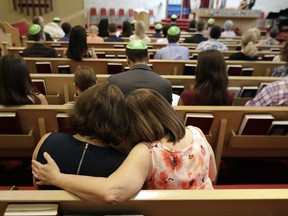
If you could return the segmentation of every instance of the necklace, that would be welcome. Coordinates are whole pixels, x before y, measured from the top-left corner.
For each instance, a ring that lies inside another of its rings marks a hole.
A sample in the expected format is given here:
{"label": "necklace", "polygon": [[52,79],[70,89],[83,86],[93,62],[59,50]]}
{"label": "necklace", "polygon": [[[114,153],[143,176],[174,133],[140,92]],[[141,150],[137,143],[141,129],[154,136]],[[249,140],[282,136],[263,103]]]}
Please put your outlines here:
{"label": "necklace", "polygon": [[82,153],[82,155],[80,161],[78,165],[77,172],[76,174],[78,175],[80,171],[83,161],[83,160],[85,156],[85,154],[89,144],[86,142],[84,149]]}

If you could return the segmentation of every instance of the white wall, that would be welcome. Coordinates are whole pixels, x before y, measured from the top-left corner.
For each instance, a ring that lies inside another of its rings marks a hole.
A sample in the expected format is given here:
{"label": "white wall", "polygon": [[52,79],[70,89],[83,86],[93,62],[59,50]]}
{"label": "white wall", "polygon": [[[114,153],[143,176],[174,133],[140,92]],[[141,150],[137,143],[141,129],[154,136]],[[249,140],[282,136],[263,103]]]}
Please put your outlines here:
{"label": "white wall", "polygon": [[[265,17],[267,16],[269,12],[279,12],[280,10],[288,8],[288,0],[256,0],[256,2],[253,8],[255,10],[259,10],[264,11],[265,15]],[[233,8],[237,8],[242,0],[226,0],[226,7]]]}
{"label": "white wall", "polygon": [[132,9],[143,8],[149,10],[149,9],[153,9],[155,17],[155,21],[160,21],[165,18],[166,14],[166,9],[167,7],[166,0],[84,0],[84,5],[85,9],[88,9],[92,7],[96,7],[98,12],[102,7],[103,7],[107,9],[107,13],[110,7],[111,8],[115,8],[117,14],[119,8],[121,8],[125,9],[125,13],[126,11],[127,13],[128,9]]}

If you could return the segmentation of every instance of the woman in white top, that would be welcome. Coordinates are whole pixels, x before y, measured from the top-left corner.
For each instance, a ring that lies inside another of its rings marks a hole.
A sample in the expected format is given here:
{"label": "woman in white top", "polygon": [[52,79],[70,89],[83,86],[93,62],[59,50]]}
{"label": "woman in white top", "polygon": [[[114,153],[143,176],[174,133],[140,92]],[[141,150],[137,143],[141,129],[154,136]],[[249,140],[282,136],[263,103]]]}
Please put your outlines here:
{"label": "woman in white top", "polygon": [[141,21],[137,21],[134,25],[135,30],[134,34],[129,37],[130,42],[131,41],[136,40],[141,40],[146,43],[150,43],[151,41],[151,40],[147,35],[146,37],[145,30],[145,26],[144,22],[140,20]]}

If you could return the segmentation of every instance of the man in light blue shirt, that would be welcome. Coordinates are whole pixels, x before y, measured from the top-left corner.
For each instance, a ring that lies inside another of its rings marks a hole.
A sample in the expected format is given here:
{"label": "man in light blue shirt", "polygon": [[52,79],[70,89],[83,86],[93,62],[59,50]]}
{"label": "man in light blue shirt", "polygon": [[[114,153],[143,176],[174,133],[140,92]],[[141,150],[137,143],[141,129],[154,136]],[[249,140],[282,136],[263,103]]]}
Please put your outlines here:
{"label": "man in light blue shirt", "polygon": [[177,60],[189,60],[189,50],[188,48],[183,46],[179,46],[177,43],[179,40],[181,32],[178,26],[173,26],[169,28],[167,32],[167,36],[168,42],[169,42],[167,46],[162,48],[157,51],[155,56],[154,59],[158,59]]}

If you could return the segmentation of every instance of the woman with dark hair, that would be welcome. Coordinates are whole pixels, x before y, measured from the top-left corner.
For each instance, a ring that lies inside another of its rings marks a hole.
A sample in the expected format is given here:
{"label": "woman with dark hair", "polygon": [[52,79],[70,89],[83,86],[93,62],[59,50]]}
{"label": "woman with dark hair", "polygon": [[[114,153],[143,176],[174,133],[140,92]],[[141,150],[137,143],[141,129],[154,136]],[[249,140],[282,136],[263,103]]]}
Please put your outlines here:
{"label": "woman with dark hair", "polygon": [[122,25],[122,31],[120,35],[120,37],[130,37],[133,33],[133,31],[131,23],[128,21],[124,21]]}
{"label": "woman with dark hair", "polygon": [[18,105],[33,104],[48,104],[48,103],[44,95],[39,93],[39,92],[33,84],[29,73],[27,64],[23,58],[17,54],[7,54],[0,59],[0,104],[8,106]]}
{"label": "woman with dark hair", "polygon": [[67,51],[67,57],[73,60],[78,61],[82,61],[83,58],[92,58],[90,57],[96,58],[96,56],[93,51],[94,50],[88,49],[87,40],[87,36],[86,31],[84,27],[79,25],[77,25],[73,27],[70,34],[69,43]]}
{"label": "woman with dark hair", "polygon": [[[33,159],[43,163],[46,161],[42,153],[47,152],[52,156],[59,166],[61,172],[69,174],[86,175],[102,177],[107,177],[117,169],[126,158],[126,154],[119,150],[125,150],[124,141],[128,128],[128,123],[127,110],[125,102],[125,98],[121,91],[114,85],[110,85],[106,83],[96,84],[82,92],[76,102],[68,121],[76,134],[69,134],[54,132],[44,135],[38,144],[33,154]],[[55,187],[51,187],[43,186],[38,189],[55,189]]]}
{"label": "woman with dark hair", "polygon": [[102,18],[99,23],[98,28],[99,28],[99,32],[98,36],[103,37],[101,38],[109,37],[108,29],[109,21],[107,18]]}
{"label": "woman with dark hair", "polygon": [[275,62],[285,62],[285,64],[281,66],[274,68],[272,75],[272,76],[277,77],[284,77],[288,76],[288,39],[287,39],[283,47],[281,48],[280,55],[275,56],[273,60]]}
{"label": "woman with dark hair", "polygon": [[137,89],[126,96],[127,111],[129,120],[129,136],[127,136],[128,141],[135,146],[121,166],[112,174],[107,178],[71,175],[61,173],[54,160],[47,153],[43,153],[46,160],[42,163],[32,160],[33,175],[38,179],[37,185],[51,184],[62,188],[84,199],[96,202],[113,204],[125,201],[132,197],[143,187],[149,189],[161,189],[206,190],[213,189],[212,181],[215,179],[217,171],[213,150],[200,129],[192,126],[185,127],[183,121],[169,103],[161,95],[154,91],[149,89]]}
{"label": "woman with dark hair", "polygon": [[207,50],[199,53],[198,58],[196,71],[196,84],[193,89],[185,90],[181,93],[178,105],[232,105],[234,97],[233,93],[227,90],[228,84],[228,76],[227,76],[225,60],[223,56],[219,51],[215,50]]}

